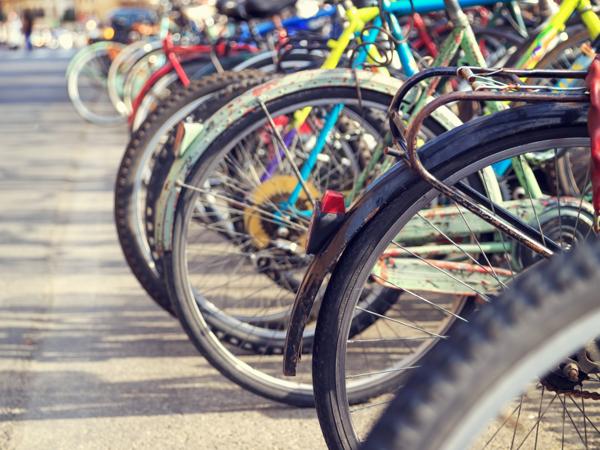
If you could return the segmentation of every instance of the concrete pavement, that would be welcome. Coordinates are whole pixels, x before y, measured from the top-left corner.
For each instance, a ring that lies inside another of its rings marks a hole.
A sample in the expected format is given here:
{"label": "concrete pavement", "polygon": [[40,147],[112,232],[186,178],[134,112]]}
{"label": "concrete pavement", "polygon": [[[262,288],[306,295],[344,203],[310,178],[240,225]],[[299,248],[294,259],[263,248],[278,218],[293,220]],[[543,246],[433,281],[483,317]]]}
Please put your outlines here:
{"label": "concrete pavement", "polygon": [[122,258],[112,220],[112,187],[116,171],[127,137],[124,128],[100,128],[83,123],[67,101],[63,76],[69,55],[47,52],[30,56],[1,51],[0,56],[0,322],[0,448],[4,449],[237,448],[316,448],[324,446],[313,410],[288,408],[247,393],[218,375],[196,352],[173,319],[152,304],[131,275]]}

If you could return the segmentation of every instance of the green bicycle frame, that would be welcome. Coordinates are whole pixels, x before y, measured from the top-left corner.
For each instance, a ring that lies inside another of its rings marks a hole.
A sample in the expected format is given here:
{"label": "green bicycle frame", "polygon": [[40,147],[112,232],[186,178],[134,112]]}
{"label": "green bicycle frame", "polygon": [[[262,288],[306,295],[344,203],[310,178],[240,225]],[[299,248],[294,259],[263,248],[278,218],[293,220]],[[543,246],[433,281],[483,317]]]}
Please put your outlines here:
{"label": "green bicycle frame", "polygon": [[530,69],[535,67],[553,44],[558,36],[566,27],[566,23],[573,14],[578,11],[582,21],[586,27],[592,40],[596,39],[600,33],[600,19],[596,13],[591,9],[592,7],[590,0],[563,0],[557,13],[550,19],[546,25],[533,41],[517,63],[518,68]]}

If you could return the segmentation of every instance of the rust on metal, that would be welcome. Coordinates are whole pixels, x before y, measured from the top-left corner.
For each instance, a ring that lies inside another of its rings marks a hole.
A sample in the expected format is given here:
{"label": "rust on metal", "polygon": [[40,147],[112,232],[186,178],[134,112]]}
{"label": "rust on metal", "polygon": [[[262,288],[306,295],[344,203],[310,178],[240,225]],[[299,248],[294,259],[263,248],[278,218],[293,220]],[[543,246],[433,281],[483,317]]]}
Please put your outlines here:
{"label": "rust on metal", "polygon": [[[476,273],[494,275],[500,275],[508,277],[513,276],[513,272],[510,270],[497,267],[493,267],[474,264],[462,262],[442,260],[432,259],[422,259],[428,264],[437,268],[449,271],[456,271],[470,273]],[[381,257],[382,259],[406,256],[406,251],[399,249],[391,249],[384,252]]]}
{"label": "rust on metal", "polygon": [[[406,137],[395,134],[396,146],[399,152],[405,151],[411,168],[417,172],[419,176],[437,190],[465,208],[532,250],[546,257],[552,256],[553,252],[543,244],[538,242],[508,222],[495,216],[492,212],[471,200],[468,196],[457,189],[445,184],[434,176],[425,168],[420,159],[417,150],[417,137],[424,120],[428,117],[437,109],[448,104],[463,101],[474,101],[478,102],[487,101],[536,102],[570,102],[585,103],[589,101],[589,96],[585,94],[562,94],[527,92],[500,92],[480,90],[467,92],[455,92],[438,97],[427,104],[415,115],[406,132]],[[473,67],[459,68],[462,74],[468,76],[475,74],[488,74],[504,76],[547,78],[551,77],[584,78],[586,72],[578,72],[547,70],[482,69]],[[421,77],[419,81],[431,76],[450,76],[450,71],[446,70],[431,73]],[[399,120],[399,113],[395,110],[390,110],[390,123],[393,127]],[[394,100],[399,105],[403,98],[398,92]],[[406,85],[399,91],[407,92]],[[455,73],[460,71],[456,68]]]}

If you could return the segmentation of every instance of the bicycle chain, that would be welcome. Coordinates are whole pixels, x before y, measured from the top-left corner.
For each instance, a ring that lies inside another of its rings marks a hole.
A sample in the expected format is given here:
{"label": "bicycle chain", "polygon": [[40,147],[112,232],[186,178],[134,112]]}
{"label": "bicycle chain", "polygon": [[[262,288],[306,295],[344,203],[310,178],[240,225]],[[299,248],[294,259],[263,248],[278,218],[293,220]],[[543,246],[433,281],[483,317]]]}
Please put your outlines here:
{"label": "bicycle chain", "polygon": [[600,400],[600,392],[594,392],[583,390],[565,390],[557,389],[553,387],[547,382],[541,381],[542,386],[543,386],[548,390],[557,394],[568,394],[576,398],[580,398],[586,400]]}

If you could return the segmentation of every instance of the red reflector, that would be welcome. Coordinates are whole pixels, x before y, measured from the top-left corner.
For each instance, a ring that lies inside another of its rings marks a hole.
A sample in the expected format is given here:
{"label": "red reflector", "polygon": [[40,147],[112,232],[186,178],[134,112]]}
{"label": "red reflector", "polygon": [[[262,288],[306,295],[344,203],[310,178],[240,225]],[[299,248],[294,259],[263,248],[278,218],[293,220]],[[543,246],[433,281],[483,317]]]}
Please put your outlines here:
{"label": "red reflector", "polygon": [[345,212],[345,205],[344,198],[342,193],[330,190],[327,190],[324,194],[321,201],[321,210],[323,213],[344,214]]}

